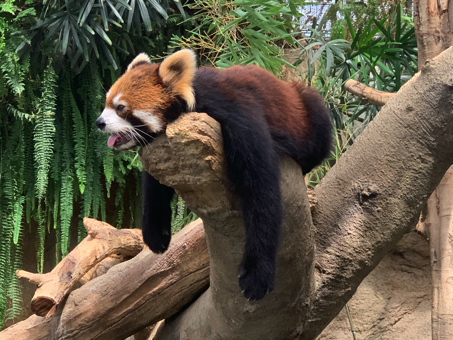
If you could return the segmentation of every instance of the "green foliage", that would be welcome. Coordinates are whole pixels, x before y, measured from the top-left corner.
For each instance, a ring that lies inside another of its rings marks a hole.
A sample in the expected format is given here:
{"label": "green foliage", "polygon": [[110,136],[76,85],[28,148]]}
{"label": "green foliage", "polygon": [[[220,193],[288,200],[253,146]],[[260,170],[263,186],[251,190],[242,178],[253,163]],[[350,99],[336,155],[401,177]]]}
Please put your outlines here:
{"label": "green foliage", "polygon": [[38,200],[41,200],[44,196],[47,190],[48,178],[48,174],[53,154],[54,135],[55,133],[54,118],[56,106],[56,97],[55,93],[56,81],[56,77],[52,66],[50,63],[44,72],[44,76],[42,84],[42,89],[41,98],[37,107],[37,111],[35,120],[36,122],[34,132],[34,158],[37,165],[36,186],[36,192]]}
{"label": "green foliage", "polygon": [[341,20],[337,20],[332,26],[331,31],[331,35],[330,40],[334,40],[339,39],[343,40],[346,39],[347,33],[346,25],[346,21],[343,19],[339,19]]}
{"label": "green foliage", "polygon": [[[71,225],[76,213],[80,221],[85,216],[100,218],[120,227],[135,227],[136,204],[140,195],[138,181],[141,164],[136,152],[115,153],[107,145],[107,136],[100,133],[93,124],[104,106],[104,92],[120,74],[119,65],[125,66],[139,51],[154,55],[163,54],[172,34],[181,34],[188,23],[180,24],[186,15],[179,2],[144,0],[110,0],[58,1],[9,0],[0,4],[0,236],[0,323],[18,316],[20,303],[20,286],[14,271],[20,267],[22,255],[24,224],[35,224],[37,267],[38,273],[43,270],[46,236],[52,229],[56,236],[55,261],[68,253],[73,238]],[[81,223],[76,233],[79,240],[86,235]],[[112,205],[112,213],[106,214],[106,204]],[[157,29],[165,26],[166,30]]]}
{"label": "green foliage", "polygon": [[277,74],[281,71],[283,65],[293,66],[284,61],[282,45],[297,46],[298,42],[293,36],[295,29],[295,23],[301,15],[297,10],[297,6],[303,5],[302,1],[277,1],[261,0],[257,1],[245,0],[196,0],[188,7],[196,12],[192,20],[196,20],[197,27],[190,31],[190,37],[175,37],[173,41],[175,45],[196,50],[203,61],[221,68],[225,68],[238,64],[256,64]]}
{"label": "green foliage", "polygon": [[183,200],[175,194],[171,203],[172,215],[172,233],[175,233],[182,229],[184,226],[192,222],[197,219],[197,215],[189,210],[189,209]]}
{"label": "green foliage", "polygon": [[[78,73],[85,67],[87,63],[99,61],[103,68],[111,68],[117,71],[119,63],[118,54],[126,56],[131,52],[135,54],[137,48],[151,52],[150,47],[155,48],[162,38],[166,39],[158,29],[166,26],[168,37],[175,31],[179,33],[180,27],[175,29],[175,25],[169,25],[167,20],[171,18],[173,23],[179,23],[185,15],[180,2],[176,1],[172,3],[165,1],[159,2],[155,0],[83,0],[55,0],[44,2],[39,8],[39,18],[29,30],[27,39],[17,49],[20,54],[29,52],[34,46],[45,45],[51,46],[53,52],[68,59],[73,70]],[[176,7],[179,13],[169,16],[168,11],[175,10],[171,7]]]}
{"label": "green foliage", "polygon": [[[85,216],[105,219],[120,228],[135,226],[139,189],[140,159],[135,151],[115,153],[107,147],[106,136],[98,132],[93,123],[104,106],[104,93],[121,73],[120,66],[125,67],[138,52],[145,52],[157,59],[177,47],[188,47],[196,50],[202,62],[223,68],[236,64],[256,64],[278,74],[284,65],[292,66],[283,60],[283,47],[299,47],[299,41],[293,37],[300,29],[302,0],[279,1],[271,0],[195,0],[190,2],[188,12],[195,14],[189,19],[180,1],[134,0],[7,0],[0,5],[0,279],[0,323],[18,315],[20,302],[20,285],[14,274],[21,264],[25,224],[37,223],[36,238],[37,271],[43,271],[45,238],[49,231],[56,232],[56,262],[67,253],[75,236],[80,240],[86,235],[80,220]],[[357,25],[358,11],[337,1],[338,6],[330,12],[330,20],[335,23],[331,39],[327,39],[313,26],[312,39],[306,49],[313,61],[312,83],[321,89],[333,113],[337,129],[337,149],[330,159],[314,173],[312,179],[319,179],[373,116],[370,108],[352,100],[344,92],[342,86],[346,78],[354,77],[376,87],[397,89],[416,64],[411,58],[414,54],[413,33],[410,20],[390,8],[385,22],[382,17]],[[178,197],[172,203],[174,232],[196,217]],[[340,10],[354,13],[341,21],[335,17]],[[71,230],[71,221],[79,220],[79,230]],[[349,22],[362,28],[350,30]],[[321,67],[314,67],[320,60]]]}
{"label": "green foliage", "polygon": [[367,17],[354,20],[359,14],[344,10],[344,19],[335,23],[347,25],[347,32],[346,37],[350,37],[350,42],[339,45],[335,44],[335,49],[330,47],[337,40],[330,40],[316,29],[312,27],[311,43],[306,47],[302,57],[309,58],[311,67],[308,77],[311,81],[312,85],[320,89],[324,96],[327,104],[331,111],[335,127],[336,148],[331,158],[327,160],[317,169],[310,176],[311,185],[315,185],[355,139],[378,112],[379,108],[373,105],[361,102],[359,98],[353,96],[344,90],[344,83],[349,79],[355,79],[371,87],[388,92],[396,92],[417,70],[417,60],[416,39],[412,21],[405,17],[400,4],[389,8],[390,17],[382,16],[377,20],[373,13]]}

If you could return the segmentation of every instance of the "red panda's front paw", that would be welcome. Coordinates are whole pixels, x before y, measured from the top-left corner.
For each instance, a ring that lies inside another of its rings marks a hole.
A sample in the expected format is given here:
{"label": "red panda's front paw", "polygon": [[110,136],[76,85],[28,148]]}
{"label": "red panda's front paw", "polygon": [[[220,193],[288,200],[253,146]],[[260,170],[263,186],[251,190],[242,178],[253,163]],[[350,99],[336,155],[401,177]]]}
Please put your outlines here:
{"label": "red panda's front paw", "polygon": [[239,269],[239,285],[245,298],[252,300],[259,300],[263,298],[267,293],[272,291],[274,285],[275,267],[274,263],[266,261],[258,261],[254,265],[250,266],[242,264]]}
{"label": "red panda's front paw", "polygon": [[145,244],[149,247],[152,252],[159,254],[164,253],[167,249],[169,245],[171,239],[171,235],[160,234],[154,233],[148,234],[150,235],[145,234],[143,235]]}

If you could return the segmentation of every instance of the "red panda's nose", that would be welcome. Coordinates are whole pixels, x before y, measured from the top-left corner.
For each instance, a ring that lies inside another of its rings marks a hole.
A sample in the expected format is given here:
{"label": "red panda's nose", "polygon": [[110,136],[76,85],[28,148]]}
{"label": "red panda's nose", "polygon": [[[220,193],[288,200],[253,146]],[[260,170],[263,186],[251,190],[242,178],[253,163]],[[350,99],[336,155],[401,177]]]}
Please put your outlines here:
{"label": "red panda's nose", "polygon": [[103,118],[101,117],[99,117],[96,121],[96,127],[97,125],[98,129],[103,130],[105,129],[106,123],[105,123]]}

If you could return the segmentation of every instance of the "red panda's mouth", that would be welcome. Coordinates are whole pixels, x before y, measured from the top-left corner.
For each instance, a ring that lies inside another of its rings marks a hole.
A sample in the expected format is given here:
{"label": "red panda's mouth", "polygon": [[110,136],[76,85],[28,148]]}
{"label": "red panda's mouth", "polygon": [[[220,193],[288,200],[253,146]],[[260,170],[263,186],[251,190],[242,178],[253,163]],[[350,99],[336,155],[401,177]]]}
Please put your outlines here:
{"label": "red panda's mouth", "polygon": [[117,148],[120,146],[125,144],[131,140],[132,138],[131,136],[120,132],[121,133],[115,133],[111,135],[108,139],[107,143],[109,147],[113,147]]}

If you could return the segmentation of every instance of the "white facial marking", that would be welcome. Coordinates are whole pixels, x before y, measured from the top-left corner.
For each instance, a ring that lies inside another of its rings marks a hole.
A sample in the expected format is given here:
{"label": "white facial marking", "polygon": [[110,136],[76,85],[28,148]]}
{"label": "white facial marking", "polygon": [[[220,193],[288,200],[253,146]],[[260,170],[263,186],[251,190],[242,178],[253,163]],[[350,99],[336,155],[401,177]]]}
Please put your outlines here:
{"label": "white facial marking", "polygon": [[115,110],[106,108],[107,109],[104,109],[100,117],[103,118],[104,121],[106,125],[104,132],[113,133],[123,132],[128,130],[133,129],[133,126],[127,121],[116,114]]}
{"label": "white facial marking", "polygon": [[109,90],[106,94],[106,98],[108,98],[110,93],[110,92]]}
{"label": "white facial marking", "polygon": [[118,102],[119,98],[122,96],[122,93],[117,94],[115,97],[114,97],[112,101],[115,106],[119,105],[118,104]]}
{"label": "white facial marking", "polygon": [[163,126],[163,124],[159,118],[154,115],[150,112],[141,111],[135,110],[133,113],[134,116],[138,118],[153,132],[158,132],[162,130]]}

